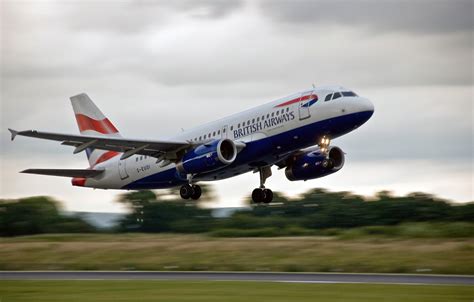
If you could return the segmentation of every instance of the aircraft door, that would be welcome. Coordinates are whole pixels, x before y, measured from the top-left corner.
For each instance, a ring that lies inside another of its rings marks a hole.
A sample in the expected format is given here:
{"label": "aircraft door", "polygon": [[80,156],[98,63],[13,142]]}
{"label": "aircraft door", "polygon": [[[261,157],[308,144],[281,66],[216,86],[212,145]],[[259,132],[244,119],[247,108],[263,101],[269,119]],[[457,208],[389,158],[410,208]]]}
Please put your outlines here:
{"label": "aircraft door", "polygon": [[119,160],[118,163],[118,169],[119,175],[121,179],[122,180],[123,180],[129,177],[129,176],[126,170],[126,160]]}
{"label": "aircraft door", "polygon": [[301,94],[299,105],[299,113],[300,121],[308,118],[311,117],[311,111],[310,113],[309,108],[314,102],[314,100],[318,97],[313,93],[315,92],[306,92]]}
{"label": "aircraft door", "polygon": [[299,108],[299,120],[303,120],[309,118],[310,116],[309,102],[311,98],[312,94],[309,97],[307,93],[303,93],[300,97]]}

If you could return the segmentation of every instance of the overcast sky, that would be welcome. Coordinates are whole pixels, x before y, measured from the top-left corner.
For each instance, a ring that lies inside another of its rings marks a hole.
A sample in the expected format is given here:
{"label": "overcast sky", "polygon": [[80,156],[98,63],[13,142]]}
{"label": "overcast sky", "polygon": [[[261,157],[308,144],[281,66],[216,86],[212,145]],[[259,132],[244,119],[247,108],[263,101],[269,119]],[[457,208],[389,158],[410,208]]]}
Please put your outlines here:
{"label": "overcast sky", "polygon": [[[20,1],[1,0],[1,127],[0,132],[1,154],[0,197],[10,198],[34,195],[49,195],[65,202],[66,210],[117,211],[123,210],[114,201],[119,192],[71,187],[69,179],[17,174],[25,168],[86,168],[85,154],[72,155],[72,149],[53,142],[20,138],[11,143],[7,127],[73,133],[78,131],[68,97],[86,91],[126,137],[157,139],[171,136],[182,128],[189,128],[312,86],[310,85],[338,84],[349,87],[375,104],[375,114],[369,122],[354,132],[332,142],[347,153],[346,165],[340,172],[322,179],[304,182],[290,182],[276,169],[266,186],[293,196],[313,187],[352,191],[367,195],[386,188],[400,194],[416,191],[430,192],[445,198],[464,202],[473,200],[473,103],[474,99],[473,66],[473,0],[348,1],[214,1]],[[214,206],[238,206],[258,183],[258,175],[250,174],[215,183],[220,198]]]}

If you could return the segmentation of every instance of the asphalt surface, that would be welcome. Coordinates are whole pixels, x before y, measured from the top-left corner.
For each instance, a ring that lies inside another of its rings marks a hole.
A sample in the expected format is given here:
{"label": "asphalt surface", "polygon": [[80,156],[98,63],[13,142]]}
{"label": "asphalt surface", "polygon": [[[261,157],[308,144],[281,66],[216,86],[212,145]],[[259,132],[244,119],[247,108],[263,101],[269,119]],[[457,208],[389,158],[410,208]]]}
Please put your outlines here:
{"label": "asphalt surface", "polygon": [[369,283],[392,284],[424,284],[441,285],[445,284],[474,285],[474,276],[427,275],[389,274],[355,274],[333,273],[278,273],[270,272],[266,273],[262,272],[162,272],[140,271],[0,271],[0,280],[176,280],[187,281],[192,280],[215,281],[259,281],[282,282],[309,283]]}

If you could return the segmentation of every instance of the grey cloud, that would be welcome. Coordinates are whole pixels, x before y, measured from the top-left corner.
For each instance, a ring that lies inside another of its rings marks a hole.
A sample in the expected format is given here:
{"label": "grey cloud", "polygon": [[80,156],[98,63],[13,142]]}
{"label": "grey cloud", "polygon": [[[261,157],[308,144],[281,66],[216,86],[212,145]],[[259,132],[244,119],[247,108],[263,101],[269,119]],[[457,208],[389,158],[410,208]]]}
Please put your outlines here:
{"label": "grey cloud", "polygon": [[[251,10],[244,10],[228,23],[224,17],[242,7],[242,1],[192,1],[162,2],[117,2],[112,5],[108,2],[44,2],[43,13],[32,11],[26,3],[5,1],[2,17],[2,65],[1,75],[10,79],[41,78],[57,81],[66,77],[75,77],[79,82],[87,78],[107,79],[111,74],[129,76],[171,86],[230,84],[235,83],[307,83],[312,81],[337,82],[349,85],[468,85],[472,83],[472,36],[458,33],[418,36],[413,36],[411,31],[374,36],[358,28],[351,29],[335,28],[329,31],[310,23],[290,32],[281,30]],[[268,14],[279,5],[276,12],[297,18],[296,12],[305,15],[315,3],[330,5],[326,2],[276,2],[266,2]],[[208,22],[197,22],[188,16],[224,18],[217,28],[208,27]],[[352,2],[337,2],[333,5],[346,5],[352,7]],[[366,0],[359,10],[371,9]],[[343,22],[337,13],[332,22]],[[420,2],[415,2],[413,11],[417,11]],[[203,29],[196,31],[193,27],[203,25]],[[181,29],[174,33],[175,24]],[[374,13],[374,19],[383,18]],[[390,6],[394,2],[382,2]]]}
{"label": "grey cloud", "polygon": [[186,0],[166,1],[162,0],[154,1],[138,1],[128,0],[109,2],[111,1],[91,1],[83,2],[69,1],[49,0],[33,3],[38,13],[30,13],[33,20],[29,19],[27,15],[23,14],[25,6],[32,4],[27,2],[2,1],[2,18],[7,20],[2,22],[5,33],[18,31],[18,29],[30,27],[32,23],[37,22],[43,24],[47,23],[58,28],[67,27],[74,32],[105,32],[123,35],[139,33],[151,29],[155,30],[163,27],[174,17],[181,14],[197,18],[216,19],[223,18],[242,7],[242,0],[234,0],[224,1],[214,0],[196,1]]}
{"label": "grey cloud", "polygon": [[205,0],[201,1],[189,0],[183,0],[181,1],[173,1],[167,2],[171,5],[178,11],[183,11],[188,13],[192,16],[200,18],[205,18],[216,19],[220,18],[225,17],[231,13],[242,7],[244,3],[242,0],[231,0],[227,1],[217,0]]}
{"label": "grey cloud", "polygon": [[106,2],[87,2],[87,5],[83,5],[81,10],[77,10],[77,6],[61,5],[69,16],[70,24],[74,30],[103,30],[120,34],[132,33],[152,29],[156,29],[164,26],[176,15],[183,14],[198,18],[217,19],[224,17],[241,7],[242,3],[241,0],[220,1],[218,0],[194,1],[188,0],[180,0],[176,1],[121,1],[112,3]]}
{"label": "grey cloud", "polygon": [[261,13],[277,21],[294,24],[340,25],[364,27],[375,32],[382,32],[395,31],[413,33],[433,33],[468,32],[473,31],[473,1],[469,0],[405,0],[401,1],[389,0],[378,1],[374,0],[346,1],[318,0],[302,0],[298,1],[284,0],[261,0]]}

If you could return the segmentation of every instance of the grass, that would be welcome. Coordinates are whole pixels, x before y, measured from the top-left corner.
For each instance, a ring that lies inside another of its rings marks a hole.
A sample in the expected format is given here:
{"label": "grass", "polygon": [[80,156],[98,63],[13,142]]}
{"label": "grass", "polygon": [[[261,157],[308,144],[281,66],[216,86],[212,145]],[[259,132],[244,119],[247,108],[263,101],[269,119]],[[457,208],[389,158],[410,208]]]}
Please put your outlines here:
{"label": "grass", "polygon": [[274,302],[301,301],[325,301],[330,302],[355,301],[368,302],[373,301],[396,302],[401,301],[408,302],[417,301],[442,302],[471,301],[474,296],[474,288],[467,286],[384,285],[358,284],[313,284],[250,282],[190,282],[168,281],[144,281],[136,280],[134,281],[0,281],[0,298],[2,302],[41,301],[51,302],[58,301],[86,301],[90,302],[103,301],[164,301],[168,302],[189,301],[224,301],[233,302],[270,301]]}
{"label": "grass", "polygon": [[339,228],[317,229],[307,229],[295,226],[282,228],[274,227],[269,227],[249,229],[232,229],[228,228],[220,229],[210,232],[209,235],[216,237],[270,237],[293,236],[335,236],[344,239],[351,239],[369,237],[410,238],[474,238],[474,223],[464,222],[417,222],[415,223],[405,223],[397,225],[373,226],[367,226],[344,229]]}
{"label": "grass", "polygon": [[200,271],[205,270],[230,271],[349,272],[404,273],[474,274],[474,238],[445,239],[441,238],[417,238],[413,239],[376,237],[354,237],[350,239],[342,239],[338,237],[313,237],[235,238],[219,238],[202,235],[113,234],[63,234],[6,238],[0,238],[0,270],[179,270]]}

